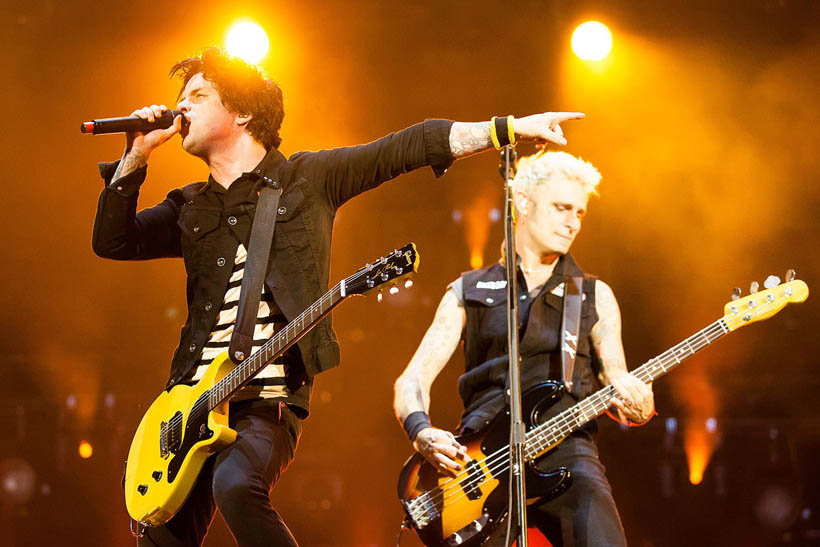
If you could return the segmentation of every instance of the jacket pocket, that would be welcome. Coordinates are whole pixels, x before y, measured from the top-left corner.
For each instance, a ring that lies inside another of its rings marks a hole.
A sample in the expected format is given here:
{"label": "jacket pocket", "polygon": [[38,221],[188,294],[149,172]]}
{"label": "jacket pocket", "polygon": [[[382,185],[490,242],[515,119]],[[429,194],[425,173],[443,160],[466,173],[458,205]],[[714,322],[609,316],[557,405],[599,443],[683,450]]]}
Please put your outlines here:
{"label": "jacket pocket", "polygon": [[220,218],[220,213],[216,211],[207,211],[191,209],[185,209],[180,212],[180,217],[177,223],[184,235],[192,240],[197,241],[201,239],[206,235],[214,230],[219,226]]}

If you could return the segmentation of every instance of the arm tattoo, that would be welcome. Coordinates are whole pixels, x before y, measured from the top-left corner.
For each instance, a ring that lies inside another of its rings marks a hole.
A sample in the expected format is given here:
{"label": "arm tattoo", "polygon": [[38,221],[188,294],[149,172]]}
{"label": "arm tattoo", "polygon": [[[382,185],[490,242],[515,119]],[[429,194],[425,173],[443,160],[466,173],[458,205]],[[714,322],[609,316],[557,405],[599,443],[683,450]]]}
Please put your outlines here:
{"label": "arm tattoo", "polygon": [[599,318],[591,331],[591,340],[602,366],[602,383],[606,385],[613,372],[628,371],[621,338],[621,321],[619,308],[610,288],[601,282],[596,282],[596,308]]}
{"label": "arm tattoo", "polygon": [[449,137],[449,141],[451,152],[454,158],[461,158],[493,147],[490,134],[490,122],[478,122],[474,123],[454,122]]}
{"label": "arm tattoo", "polygon": [[147,165],[147,160],[142,154],[135,154],[127,151],[120,162],[111,180],[112,183],[125,176],[146,165]]}
{"label": "arm tattoo", "polygon": [[434,380],[448,362],[458,345],[463,327],[464,313],[462,307],[452,308],[456,296],[449,291],[444,298],[435,318],[405,370],[395,383],[394,407],[398,420],[402,421],[411,413],[417,411],[429,412],[430,396],[430,388]]}

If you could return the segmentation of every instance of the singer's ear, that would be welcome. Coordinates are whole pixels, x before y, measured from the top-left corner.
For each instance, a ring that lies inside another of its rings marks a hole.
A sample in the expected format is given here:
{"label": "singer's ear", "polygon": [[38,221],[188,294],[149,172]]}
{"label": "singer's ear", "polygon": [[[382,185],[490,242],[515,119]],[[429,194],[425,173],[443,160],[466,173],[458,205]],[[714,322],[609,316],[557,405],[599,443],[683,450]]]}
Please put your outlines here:
{"label": "singer's ear", "polygon": [[236,118],[237,123],[242,126],[246,126],[248,122],[252,119],[252,115],[250,114],[238,114]]}

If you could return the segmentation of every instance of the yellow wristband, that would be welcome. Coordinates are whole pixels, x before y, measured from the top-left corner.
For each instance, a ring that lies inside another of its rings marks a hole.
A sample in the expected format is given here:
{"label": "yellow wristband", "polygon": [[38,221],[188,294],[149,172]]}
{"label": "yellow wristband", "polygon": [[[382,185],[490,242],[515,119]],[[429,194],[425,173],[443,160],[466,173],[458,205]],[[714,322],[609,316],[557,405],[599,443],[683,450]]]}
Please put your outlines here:
{"label": "yellow wristband", "polygon": [[495,149],[501,149],[501,145],[498,138],[495,125],[496,116],[492,116],[490,123],[490,128],[491,140],[493,145]]}
{"label": "yellow wristband", "polygon": [[509,144],[514,145],[516,144],[515,135],[513,127],[514,120],[514,116],[510,115],[507,118],[507,125]]}

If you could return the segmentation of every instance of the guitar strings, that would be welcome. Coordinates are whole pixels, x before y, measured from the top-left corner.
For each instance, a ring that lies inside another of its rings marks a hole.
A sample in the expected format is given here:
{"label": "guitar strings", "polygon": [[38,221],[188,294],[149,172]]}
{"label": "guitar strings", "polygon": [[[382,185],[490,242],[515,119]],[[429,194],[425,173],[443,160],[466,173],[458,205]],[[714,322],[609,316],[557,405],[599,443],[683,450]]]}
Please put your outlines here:
{"label": "guitar strings", "polygon": [[[284,335],[291,326],[295,327],[298,321],[304,326],[304,321],[309,311],[311,312],[311,317],[315,310],[317,302],[315,302],[281,330],[273,337],[267,341],[248,359],[233,369],[221,379],[213,386],[203,393],[209,395],[206,397],[201,397],[191,408],[188,416],[201,409],[207,400],[209,406],[213,390],[220,385],[226,385],[229,378],[232,383],[236,378],[240,369],[244,370],[252,367],[266,351],[270,350]],[[327,296],[332,306],[332,296],[335,291],[340,288],[341,283],[337,283],[334,287],[319,299],[318,303],[321,303]],[[178,426],[183,416],[174,416],[168,423]],[[263,360],[266,362],[273,359],[277,356],[275,355]],[[323,307],[320,304],[319,309]],[[281,351],[281,348],[275,351]]]}
{"label": "guitar strings", "polygon": [[[263,353],[269,351],[284,335],[292,325],[295,334],[297,321],[301,324],[304,331],[304,321],[310,311],[311,318],[317,308],[322,314],[322,303],[327,297],[329,304],[328,312],[334,306],[333,297],[336,291],[341,289],[341,280],[330,290],[323,295],[307,309],[290,322],[273,337],[267,341],[252,355],[245,361],[233,369],[214,385],[202,394],[208,397],[201,397],[190,409],[189,416],[198,411],[208,401],[209,406],[212,394],[212,390],[221,385],[230,377],[232,383],[239,374],[237,371],[254,367],[249,366],[259,359]],[[344,280],[346,284],[354,282],[369,272],[366,267]],[[182,414],[171,418],[168,423],[174,427],[178,426],[183,419]],[[274,355],[262,361],[266,363],[278,356]],[[282,351],[280,347],[276,352]],[[338,300],[336,304],[342,301]]]}
{"label": "guitar strings", "polygon": [[[643,381],[652,381],[652,375],[650,370],[659,368],[664,372],[681,362],[679,351],[685,347],[689,350],[684,359],[707,346],[729,332],[721,319],[686,339],[657,357],[640,366],[632,374]],[[556,430],[564,438],[574,431],[572,421],[578,421],[578,414],[582,415],[583,420],[574,425],[577,427],[601,414],[609,405],[605,405],[601,410],[595,409],[595,402],[602,403],[601,398],[614,395],[614,388],[609,385],[550,420],[528,432],[527,437],[537,436],[546,429]],[[475,473],[466,469],[441,485],[417,498],[433,498],[423,500],[435,504],[443,500],[442,508],[452,504],[467,495],[465,491],[488,479],[484,473],[475,478],[459,479],[461,475]],[[508,459],[505,454],[510,450],[508,444],[476,463],[483,463],[490,475],[506,472],[509,468]],[[537,448],[528,447],[529,454],[536,454],[545,448],[543,441],[536,441]],[[446,495],[449,491],[458,486],[462,487],[461,495],[456,497]],[[695,338],[705,338],[705,343],[701,340],[691,340]],[[595,413],[590,416],[586,415],[589,410]],[[414,502],[413,510],[419,505]],[[439,491],[434,495],[430,495],[434,491]],[[563,430],[568,426],[567,432]]]}
{"label": "guitar strings", "polygon": [[[571,426],[565,433],[564,428],[574,417],[572,412],[585,406],[596,413],[590,417],[584,416],[584,423],[603,412],[610,405],[604,405],[600,412],[595,408],[593,399],[612,394],[614,389],[611,385],[603,388],[597,393],[558,415],[551,420],[529,432],[527,436],[536,436],[545,428],[558,429],[561,435],[565,434],[561,440],[574,430]],[[445,488],[441,488],[451,483],[466,472],[466,470],[435,489],[442,491],[429,501],[436,503],[442,499],[448,500],[442,505],[445,507],[457,501],[466,494],[466,488],[470,488],[486,480],[486,474],[478,477],[463,485],[463,479]],[[485,466],[491,475],[508,470],[508,465],[497,466],[498,463],[508,463],[508,458],[499,459],[509,448],[509,444],[481,460],[477,463],[486,462]],[[651,366],[659,364],[662,358],[685,344],[691,346],[688,339],[668,351],[638,368],[634,373],[645,372]],[[709,340],[707,332],[717,327],[723,332],[724,328],[719,325],[719,321],[689,338],[692,338],[700,334],[707,338],[707,343],[702,345],[692,352],[699,351],[726,332],[719,333],[713,340]],[[447,492],[458,486],[463,486],[465,490],[453,500],[453,496],[447,496]],[[536,453],[544,448],[543,443],[539,443],[539,448],[534,451]],[[676,359],[676,363],[681,361]],[[584,414],[588,411],[584,410]]]}
{"label": "guitar strings", "polygon": [[[603,412],[609,405],[600,400],[602,397],[613,394],[614,389],[611,385],[603,388],[593,395],[529,432],[528,436],[536,436],[546,429],[558,430],[561,440],[574,430],[570,420],[577,419],[575,411],[585,407],[584,414],[589,410],[595,413],[591,416],[583,415],[584,423]],[[702,349],[726,333],[719,321],[688,338],[663,354],[647,362],[635,371],[636,376],[661,363],[663,358],[685,344],[690,347],[689,339],[700,335],[706,338],[707,342],[691,352],[692,354]],[[490,474],[508,471],[508,465],[503,465],[499,468],[496,464],[508,462],[508,458],[503,453],[508,451],[510,445],[506,445],[478,463],[484,462]],[[443,489],[440,498],[448,499],[447,492],[457,486],[462,486],[463,479],[457,483]],[[486,476],[479,476],[472,480],[473,484],[468,483],[463,487],[470,488],[486,480]],[[450,498],[443,506],[450,505],[466,495],[466,489],[462,494],[454,499]],[[714,339],[709,340],[709,332],[714,330],[717,326],[721,331]],[[530,454],[537,453],[544,448],[544,443],[538,442],[538,449],[528,451]],[[600,410],[595,408],[595,402],[603,405]],[[567,425],[571,426],[565,432],[564,429]],[[447,484],[455,480],[452,479],[443,484]],[[440,499],[433,499],[434,504]],[[676,358],[675,364],[681,361]]]}

